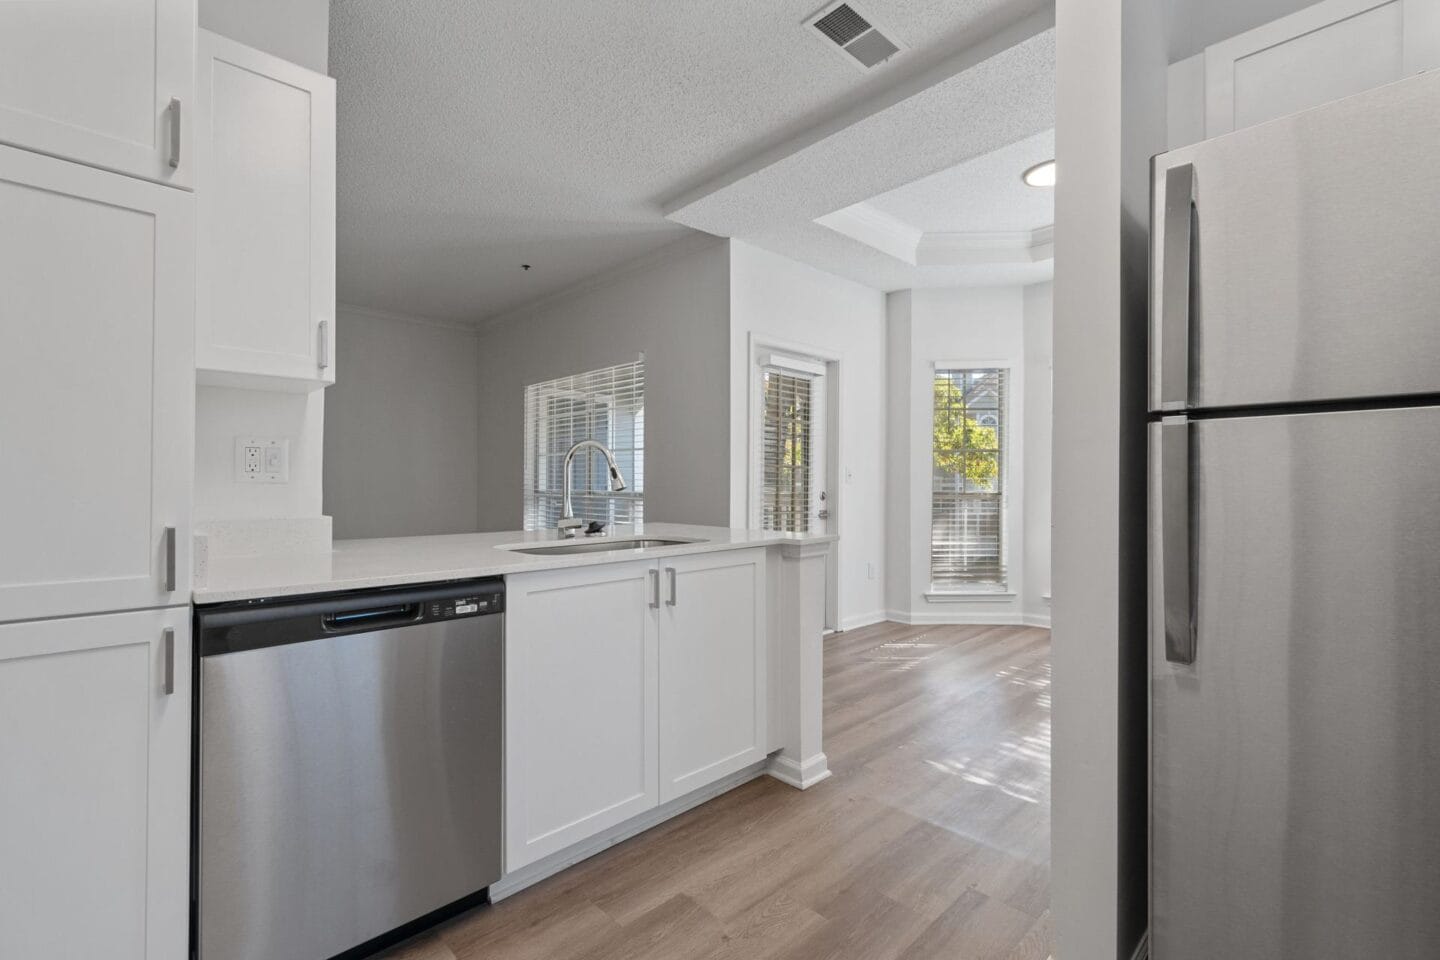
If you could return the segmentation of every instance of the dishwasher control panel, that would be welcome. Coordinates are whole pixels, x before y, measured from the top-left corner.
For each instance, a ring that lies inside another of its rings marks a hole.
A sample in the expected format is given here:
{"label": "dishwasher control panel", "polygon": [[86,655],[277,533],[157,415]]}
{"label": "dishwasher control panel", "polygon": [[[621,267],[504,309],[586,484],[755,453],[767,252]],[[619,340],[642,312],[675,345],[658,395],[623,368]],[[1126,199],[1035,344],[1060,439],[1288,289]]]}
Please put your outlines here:
{"label": "dishwasher control panel", "polygon": [[503,612],[504,592],[478,592],[471,595],[432,600],[427,603],[426,611],[427,619],[440,620],[479,615],[492,614]]}
{"label": "dishwasher control panel", "polygon": [[305,642],[321,638],[406,628],[427,623],[502,614],[505,606],[505,584],[498,577],[297,598],[279,598],[196,608],[196,627],[200,642],[198,654],[205,657]]}

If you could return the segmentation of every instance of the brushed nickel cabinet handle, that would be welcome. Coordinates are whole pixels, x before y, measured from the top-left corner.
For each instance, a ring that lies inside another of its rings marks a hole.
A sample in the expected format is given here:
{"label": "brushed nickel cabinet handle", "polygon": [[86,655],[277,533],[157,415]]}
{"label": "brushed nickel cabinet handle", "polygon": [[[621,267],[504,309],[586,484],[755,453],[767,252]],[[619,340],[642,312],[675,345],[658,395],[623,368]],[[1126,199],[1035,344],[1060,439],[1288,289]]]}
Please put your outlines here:
{"label": "brushed nickel cabinet handle", "polygon": [[175,526],[167,526],[164,530],[164,548],[165,552],[164,571],[164,590],[174,592],[177,587],[177,531]]}
{"label": "brushed nickel cabinet handle", "polygon": [[319,369],[326,370],[330,365],[329,321],[319,321],[318,326],[318,337],[317,362]]}
{"label": "brushed nickel cabinet handle", "polygon": [[181,160],[181,136],[182,106],[179,98],[172,98],[166,111],[170,114],[169,137],[169,151],[168,164],[173,169],[178,168]]}
{"label": "brushed nickel cabinet handle", "polygon": [[165,695],[173,695],[175,688],[174,676],[175,644],[175,632],[174,628],[167,627],[163,629],[162,639],[164,663],[163,674],[163,691]]}
{"label": "brushed nickel cabinet handle", "polygon": [[651,609],[658,609],[660,605],[660,593],[659,570],[652,568],[648,572],[650,582],[651,594],[651,599],[649,605]]}
{"label": "brushed nickel cabinet handle", "polygon": [[677,605],[678,598],[677,591],[677,570],[673,567],[667,567],[666,572],[668,577],[669,587],[669,597],[665,605],[673,607]]}

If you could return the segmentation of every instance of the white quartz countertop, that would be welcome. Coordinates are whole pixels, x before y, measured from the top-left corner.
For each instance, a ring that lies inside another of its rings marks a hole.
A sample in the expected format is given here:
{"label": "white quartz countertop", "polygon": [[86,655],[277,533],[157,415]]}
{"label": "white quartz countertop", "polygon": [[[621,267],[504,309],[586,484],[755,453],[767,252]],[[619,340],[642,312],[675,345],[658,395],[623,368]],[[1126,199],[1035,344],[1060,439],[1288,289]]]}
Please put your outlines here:
{"label": "white quartz countertop", "polygon": [[647,523],[642,527],[618,526],[604,539],[623,540],[637,537],[693,541],[670,546],[585,553],[562,556],[539,556],[516,552],[509,548],[602,539],[578,537],[573,541],[561,540],[555,531],[507,532],[335,541],[330,553],[210,558],[195,585],[193,599],[198,605],[489,576],[668,557],[788,543],[819,544],[836,540],[834,535],[811,535],[679,524]]}

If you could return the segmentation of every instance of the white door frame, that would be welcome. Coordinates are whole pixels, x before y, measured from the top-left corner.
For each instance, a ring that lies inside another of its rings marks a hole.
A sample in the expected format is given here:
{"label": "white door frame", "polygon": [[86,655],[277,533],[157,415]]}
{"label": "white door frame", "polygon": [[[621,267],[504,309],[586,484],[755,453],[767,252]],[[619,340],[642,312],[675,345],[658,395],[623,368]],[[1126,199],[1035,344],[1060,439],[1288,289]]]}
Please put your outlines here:
{"label": "white door frame", "polygon": [[762,354],[779,352],[823,364],[825,368],[826,398],[824,413],[825,449],[824,464],[828,511],[827,532],[840,538],[827,555],[825,626],[828,631],[839,630],[839,583],[840,555],[846,548],[843,535],[845,512],[843,462],[843,390],[844,356],[842,352],[751,331],[747,348],[746,519],[751,525],[759,515],[756,452],[758,447],[761,412],[759,402],[762,370],[760,362]]}

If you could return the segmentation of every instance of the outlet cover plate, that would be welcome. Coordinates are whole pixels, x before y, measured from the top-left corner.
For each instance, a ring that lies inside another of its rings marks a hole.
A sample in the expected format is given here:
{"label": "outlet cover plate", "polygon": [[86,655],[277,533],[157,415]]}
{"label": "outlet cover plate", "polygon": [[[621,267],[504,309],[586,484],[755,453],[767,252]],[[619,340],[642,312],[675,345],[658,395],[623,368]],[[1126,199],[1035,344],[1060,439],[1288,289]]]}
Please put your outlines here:
{"label": "outlet cover plate", "polygon": [[290,439],[285,437],[245,435],[235,437],[235,481],[243,483],[289,483],[289,459]]}

